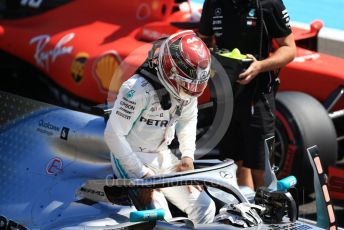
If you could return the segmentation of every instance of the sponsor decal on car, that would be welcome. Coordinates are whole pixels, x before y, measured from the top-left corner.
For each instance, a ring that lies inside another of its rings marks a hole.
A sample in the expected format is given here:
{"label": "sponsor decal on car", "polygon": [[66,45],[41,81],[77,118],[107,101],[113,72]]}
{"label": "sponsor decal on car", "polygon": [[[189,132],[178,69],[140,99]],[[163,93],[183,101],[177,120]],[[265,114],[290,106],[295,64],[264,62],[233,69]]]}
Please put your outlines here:
{"label": "sponsor decal on car", "polygon": [[88,193],[92,195],[105,196],[105,193],[102,191],[98,191],[90,188],[82,187],[80,189],[81,192]]}
{"label": "sponsor decal on car", "polygon": [[331,198],[339,200],[344,200],[344,169],[331,166],[328,169],[328,182],[329,190],[331,197]]}
{"label": "sponsor decal on car", "polygon": [[117,93],[122,82],[121,81],[121,75],[119,71],[119,67],[122,60],[116,51],[108,51],[100,56],[94,61],[93,66],[93,71],[92,69],[94,79],[95,79],[101,92],[106,93],[109,91]]}
{"label": "sponsor decal on car", "polygon": [[47,45],[50,44],[51,40],[51,36],[50,36],[46,34],[40,35],[32,38],[29,43],[30,45],[35,44],[36,44],[36,50],[34,56],[35,62],[36,60],[37,65],[46,70],[49,71],[50,64],[55,62],[57,58],[63,55],[70,54],[72,51],[74,47],[72,46],[67,46],[66,44],[72,40],[75,36],[75,34],[73,33],[68,33],[58,40],[54,47],[51,49],[46,49]]}
{"label": "sponsor decal on car", "polygon": [[316,53],[311,53],[309,54],[297,57],[294,58],[293,62],[298,62],[300,63],[311,60],[316,60],[320,58],[320,54]]}
{"label": "sponsor decal on car", "polygon": [[42,119],[40,120],[39,120],[37,129],[36,130],[41,133],[45,134],[49,136],[53,135],[55,132],[59,132],[61,128],[48,121]]}
{"label": "sponsor decal on car", "polygon": [[59,157],[55,157],[51,159],[50,159],[46,167],[46,173],[50,175],[55,175],[61,172],[62,172],[63,167],[63,163],[62,159],[58,158]]}
{"label": "sponsor decal on car", "polygon": [[89,54],[84,52],[81,52],[77,54],[73,61],[71,65],[71,74],[72,78],[75,82],[79,84],[84,77],[85,66],[87,61],[89,57]]}
{"label": "sponsor decal on car", "polygon": [[170,35],[166,33],[161,33],[160,31],[152,30],[154,29],[144,28],[143,30],[142,28],[142,32],[141,36],[143,39],[152,40],[156,40],[163,37],[167,37]]}
{"label": "sponsor decal on car", "polygon": [[221,177],[226,178],[228,179],[233,178],[233,174],[229,172],[224,171],[220,171],[219,174]]}
{"label": "sponsor decal on car", "polygon": [[68,140],[68,136],[69,132],[70,129],[66,127],[63,127],[60,134],[60,138],[64,140]]}

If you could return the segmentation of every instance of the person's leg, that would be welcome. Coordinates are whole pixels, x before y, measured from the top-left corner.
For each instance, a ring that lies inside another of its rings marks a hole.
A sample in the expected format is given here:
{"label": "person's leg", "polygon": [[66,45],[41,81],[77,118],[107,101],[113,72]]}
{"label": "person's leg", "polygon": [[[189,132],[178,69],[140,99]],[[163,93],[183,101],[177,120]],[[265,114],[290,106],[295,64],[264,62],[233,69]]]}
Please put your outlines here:
{"label": "person's leg", "polygon": [[164,192],[162,192],[158,190],[154,190],[153,196],[152,205],[154,208],[160,208],[164,209],[165,213],[164,219],[167,220],[171,219],[172,217],[167,201],[163,193]]}
{"label": "person's leg", "polygon": [[252,169],[251,172],[252,170],[252,175],[254,183],[254,188],[255,190],[260,187],[264,186],[264,178],[265,172],[264,170],[256,169]]}
{"label": "person's leg", "polygon": [[169,201],[175,205],[179,209],[187,214],[189,219],[196,223],[209,223],[213,222],[216,210],[214,201],[207,195],[205,191],[200,192],[195,188],[193,188],[193,192],[192,190],[191,194],[186,186],[181,186],[177,187],[173,187],[161,189],[162,192]]}
{"label": "person's leg", "polygon": [[246,180],[252,180],[252,184],[248,187],[250,187],[255,190],[256,189],[264,185],[264,169],[265,165],[264,156],[264,138],[261,136],[264,135],[260,133],[259,134],[260,130],[256,128],[252,130],[252,133],[247,135],[247,139],[248,143],[250,143],[246,148],[245,154],[244,156],[244,160],[242,164],[244,168],[248,169],[247,173],[251,174],[249,176],[245,175],[246,177],[250,177],[251,178]]}
{"label": "person's leg", "polygon": [[[156,189],[153,193],[153,198],[152,202],[148,205],[141,208],[147,208],[151,209],[156,208],[160,208],[164,209],[165,213],[165,220],[171,219],[172,217],[171,213],[169,209],[167,201],[165,198],[164,194],[160,191]],[[125,171],[118,160],[119,159],[116,159],[112,153],[110,153],[110,157],[113,170],[117,178],[128,178],[128,177]],[[129,189],[129,195],[131,199],[137,207],[136,208],[143,206],[141,202],[139,200],[139,194],[140,190],[135,189],[131,189],[130,191]],[[141,190],[142,193],[145,190]]]}
{"label": "person's leg", "polygon": [[250,169],[246,167],[243,167],[243,161],[242,159],[244,148],[243,146],[245,145],[244,140],[245,139],[242,133],[242,129],[239,122],[237,118],[237,113],[234,113],[233,118],[227,131],[221,141],[219,146],[221,152],[220,159],[225,160],[226,158],[233,159],[237,165],[237,169],[236,173],[238,185],[250,187],[253,190],[253,183]]}
{"label": "person's leg", "polygon": [[238,185],[241,186],[245,186],[250,187],[253,191],[254,187],[253,180],[251,172],[251,169],[243,166],[243,161],[237,161],[236,163],[238,167],[236,175],[237,175]]}
{"label": "person's leg", "polygon": [[254,114],[251,116],[248,124],[245,128],[245,136],[247,141],[245,155],[244,159],[243,166],[250,168],[251,170],[254,186],[255,190],[256,189],[264,185],[265,153],[265,139],[274,136],[275,124],[275,119],[274,115],[275,107],[274,97],[272,93],[268,94],[262,95],[258,98],[254,107]]}
{"label": "person's leg", "polygon": [[[251,98],[250,93],[246,88],[246,91],[237,98],[233,110],[233,114],[231,122],[229,127],[224,137],[221,142],[222,151],[221,154],[230,158],[234,160],[238,167],[236,175],[237,175],[238,186],[247,186],[253,190],[254,186],[251,171],[251,169],[244,164],[247,158],[251,157],[249,146],[251,144],[247,132],[250,132],[251,111],[252,96]],[[223,145],[225,148],[224,150]]]}

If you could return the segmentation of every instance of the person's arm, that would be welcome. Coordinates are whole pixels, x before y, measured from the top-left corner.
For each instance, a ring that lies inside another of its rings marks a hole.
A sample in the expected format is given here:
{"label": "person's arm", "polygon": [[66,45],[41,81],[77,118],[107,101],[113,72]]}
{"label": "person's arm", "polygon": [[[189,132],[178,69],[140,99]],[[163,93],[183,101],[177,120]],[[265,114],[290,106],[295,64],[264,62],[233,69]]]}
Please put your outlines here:
{"label": "person's arm", "polygon": [[239,75],[239,83],[244,85],[250,83],[259,73],[263,72],[270,71],[283,67],[294,59],[296,52],[296,47],[293,35],[292,33],[285,37],[275,39],[279,46],[279,48],[270,56],[266,59],[259,61],[252,55],[248,54],[248,56],[254,60],[253,62],[247,70]]}
{"label": "person's arm", "polygon": [[196,142],[197,120],[198,111],[197,104],[197,98],[193,98],[190,103],[183,108],[182,114],[178,120],[177,124],[176,125],[176,134],[178,138],[179,145],[179,149],[181,153],[181,158],[190,158],[193,162],[194,158],[194,154],[196,147]]}
{"label": "person's arm", "polygon": [[271,71],[272,70],[283,67],[294,59],[296,54],[296,47],[293,34],[292,33],[288,35],[288,36],[280,38],[275,38],[276,41],[279,46],[279,48],[268,58],[262,61],[261,66],[261,72]]}
{"label": "person's arm", "polygon": [[[179,149],[181,153],[181,158],[180,162],[177,166],[176,171],[179,172],[185,171],[194,170],[194,163],[193,165],[194,157],[194,153],[196,149],[196,142],[197,120],[198,113],[197,102],[197,98],[193,98],[190,104],[187,105],[183,110],[182,115],[178,121],[176,128],[176,133],[178,138],[179,144]],[[194,192],[193,191],[193,187],[202,192],[202,186],[187,186],[190,193]]]}
{"label": "person's arm", "polygon": [[293,35],[291,30],[290,23],[290,18],[288,12],[286,8],[281,0],[275,0],[273,1],[268,1],[264,7],[266,10],[264,17],[265,24],[270,35],[277,42],[279,47],[273,52],[271,56],[264,60],[258,61],[251,55],[248,56],[254,60],[254,61],[248,69],[243,73],[239,75],[240,80],[238,82],[241,84],[247,84],[253,80],[259,73],[263,72],[270,71],[280,68],[284,66],[293,60],[296,54],[296,47]]}
{"label": "person's arm", "polygon": [[132,150],[126,138],[135,122],[140,115],[142,111],[146,106],[147,102],[144,91],[140,88],[140,84],[136,84],[132,87],[130,84],[124,83],[121,87],[105,130],[104,134],[105,140],[111,152],[119,161],[124,169],[126,174],[130,177],[139,178],[146,176],[150,173],[148,168],[144,166],[140,160]]}

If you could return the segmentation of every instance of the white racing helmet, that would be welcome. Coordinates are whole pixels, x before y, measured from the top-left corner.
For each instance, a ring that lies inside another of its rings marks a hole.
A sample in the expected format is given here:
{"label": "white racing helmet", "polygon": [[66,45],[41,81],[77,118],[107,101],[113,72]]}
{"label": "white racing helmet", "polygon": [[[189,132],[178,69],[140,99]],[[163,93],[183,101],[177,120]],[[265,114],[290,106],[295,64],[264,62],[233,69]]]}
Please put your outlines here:
{"label": "white racing helmet", "polygon": [[157,59],[157,68],[158,78],[167,90],[175,97],[184,100],[191,97],[197,97],[201,95],[206,87],[210,74],[211,57],[208,49],[203,41],[191,30],[187,30],[173,34],[162,42]]}

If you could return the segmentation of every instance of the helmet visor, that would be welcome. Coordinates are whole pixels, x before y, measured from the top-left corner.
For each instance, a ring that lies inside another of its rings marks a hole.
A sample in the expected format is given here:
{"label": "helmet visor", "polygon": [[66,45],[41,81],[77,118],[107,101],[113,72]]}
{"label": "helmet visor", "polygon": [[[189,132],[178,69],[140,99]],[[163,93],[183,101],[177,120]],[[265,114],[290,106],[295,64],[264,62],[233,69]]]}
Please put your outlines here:
{"label": "helmet visor", "polygon": [[193,80],[179,75],[175,76],[177,83],[180,87],[184,89],[185,93],[189,94],[191,96],[200,96],[203,92],[207,85],[208,80],[209,78],[209,74],[206,75],[208,75],[201,79]]}

